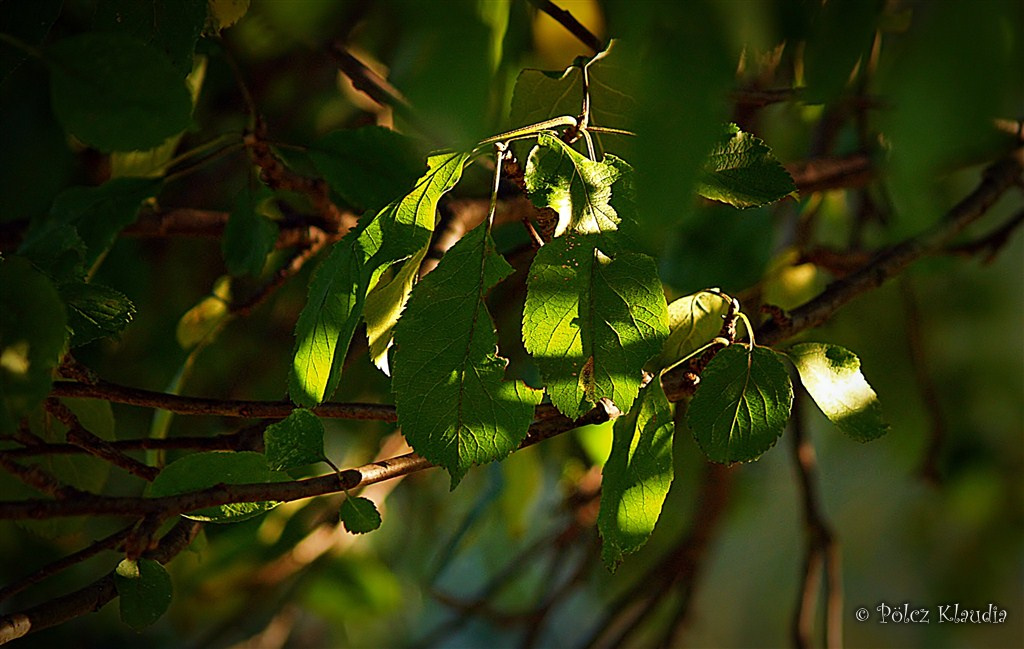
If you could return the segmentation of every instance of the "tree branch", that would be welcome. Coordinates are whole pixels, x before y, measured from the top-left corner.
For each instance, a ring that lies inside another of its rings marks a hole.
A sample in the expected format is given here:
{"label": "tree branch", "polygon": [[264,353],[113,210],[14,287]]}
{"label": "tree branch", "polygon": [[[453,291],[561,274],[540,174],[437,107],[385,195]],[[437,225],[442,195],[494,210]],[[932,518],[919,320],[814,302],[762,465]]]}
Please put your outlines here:
{"label": "tree branch", "polygon": [[891,247],[878,254],[873,261],[850,275],[833,283],[814,299],[790,312],[788,322],[782,324],[775,320],[768,321],[759,328],[756,339],[763,344],[774,344],[791,337],[800,332],[824,323],[841,307],[860,294],[880,286],[887,280],[899,274],[910,264],[924,256],[940,250],[965,228],[979,218],[1009,189],[1019,182],[1024,164],[1024,149],[1017,149],[1013,154],[991,165],[986,171],[979,187],[954,207],[939,224],[918,236]]}
{"label": "tree branch", "polygon": [[568,11],[560,8],[549,0],[527,0],[539,10],[548,15],[564,27],[585,45],[592,49],[595,53],[603,51],[606,47],[605,43],[586,27],[582,24]]}
{"label": "tree branch", "polygon": [[[14,613],[0,617],[0,645],[22,637],[30,633],[54,626],[88,613],[97,611],[118,595],[114,583],[114,573],[111,572],[94,582],[76,591],[20,612]],[[182,518],[161,540],[154,550],[143,555],[164,564],[187,547],[195,537],[201,527],[200,523]]]}

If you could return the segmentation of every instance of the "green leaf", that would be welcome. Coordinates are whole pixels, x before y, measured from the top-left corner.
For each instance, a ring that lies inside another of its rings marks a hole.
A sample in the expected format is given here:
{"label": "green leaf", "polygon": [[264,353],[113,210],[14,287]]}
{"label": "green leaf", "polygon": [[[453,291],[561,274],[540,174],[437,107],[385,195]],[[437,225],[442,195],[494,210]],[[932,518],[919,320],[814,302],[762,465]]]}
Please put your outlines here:
{"label": "green leaf", "polygon": [[598,526],[603,541],[602,558],[608,569],[613,572],[626,554],[633,553],[645,544],[660,516],[663,504],[673,479],[672,441],[674,430],[672,410],[658,379],[656,377],[642,390],[637,403],[629,412],[615,421],[613,442],[611,452],[604,466]]}
{"label": "green leaf", "polygon": [[[160,178],[167,173],[168,164],[172,161],[185,132],[183,131],[171,136],[155,147],[143,150],[117,151],[110,155],[110,172],[112,178],[129,177]],[[206,56],[196,56],[191,72],[184,78],[189,91],[194,109],[206,76],[207,60]]]}
{"label": "green leaf", "polygon": [[207,0],[105,0],[98,3],[93,18],[93,30],[98,31],[113,31],[133,36],[143,43],[163,53],[183,77],[192,69],[192,60],[197,40],[207,19]]}
{"label": "green leaf", "polygon": [[808,103],[820,103],[833,101],[841,94],[864,55],[869,52],[877,30],[879,16],[883,3],[876,0],[867,2],[847,0],[823,3],[818,9],[807,34],[807,40],[803,54],[804,78],[806,86],[801,98]]}
{"label": "green leaf", "polygon": [[677,299],[668,305],[668,314],[670,333],[663,346],[657,364],[659,369],[664,368],[684,358],[709,342],[719,334],[725,317],[729,310],[729,302],[719,294],[706,291],[702,291],[697,293]]}
{"label": "green leaf", "polygon": [[271,470],[285,470],[324,461],[323,439],[324,431],[321,421],[312,411],[300,408],[295,410],[285,419],[267,427],[264,433],[264,453]]}
{"label": "green leaf", "polygon": [[161,52],[128,35],[116,33],[86,33],[58,41],[48,48],[44,57],[51,70],[51,91],[54,114],[65,128],[80,139],[104,152],[150,148],[188,127],[191,117],[192,103],[182,75]]}
{"label": "green leaf", "polygon": [[137,560],[123,559],[117,567],[114,576],[114,583],[120,599],[120,613],[122,621],[137,630],[141,629],[154,623],[166,612],[172,600],[173,592],[173,584],[170,576],[159,562],[149,559],[141,558]]}
{"label": "green leaf", "polygon": [[742,131],[734,124],[728,127],[726,134],[711,151],[701,173],[697,192],[705,198],[724,202],[739,208],[755,207],[776,201],[796,191],[796,186],[786,169],[776,160],[762,140]]}
{"label": "green leaf", "polygon": [[229,305],[231,300],[231,277],[223,276],[216,281],[212,294],[205,297],[181,317],[176,328],[176,338],[181,348],[187,351],[201,344],[207,343],[214,338],[231,316]]}
{"label": "green leaf", "polygon": [[842,346],[820,343],[801,343],[791,347],[787,353],[797,368],[802,383],[823,413],[845,434],[855,440],[865,442],[881,437],[888,431],[888,425],[884,422],[877,396],[862,374],[858,357]]}
{"label": "green leaf", "polygon": [[638,392],[644,364],[660,350],[668,332],[666,303],[653,258],[638,253],[622,252],[612,259],[594,245],[594,238],[570,234],[553,240],[540,249],[530,269],[523,319],[523,340],[526,348],[538,364],[553,404],[568,417],[576,420],[602,398],[610,398],[623,413],[629,411]]}
{"label": "green leaf", "polygon": [[309,157],[333,190],[354,207],[361,210],[378,210],[396,198],[409,192],[424,171],[423,157],[415,141],[392,130],[376,126],[350,130],[335,131],[320,138],[309,150]]}
{"label": "green leaf", "polygon": [[97,187],[71,187],[55,197],[49,216],[33,220],[18,253],[29,257],[40,267],[57,277],[79,277],[90,269],[110,247],[121,230],[135,221],[141,204],[159,191],[160,182],[152,179],[130,178],[117,178]]}
{"label": "green leaf", "polygon": [[[169,464],[148,487],[148,497],[171,496],[205,489],[220,484],[266,484],[286,481],[290,478],[285,474],[269,469],[265,455],[254,452],[224,452],[214,451],[187,455]],[[203,509],[183,515],[193,520],[226,523],[238,522],[258,515],[276,506],[277,501],[232,503]]]}
{"label": "green leaf", "polygon": [[748,351],[743,345],[735,344],[720,351],[703,371],[697,390],[687,410],[687,422],[700,446],[709,459],[721,463],[730,463],[754,460],[775,444],[789,418],[793,395],[791,382],[785,367],[772,350],[758,347]]}
{"label": "green leaf", "polygon": [[68,282],[59,286],[59,292],[66,307],[72,347],[80,346],[100,338],[114,336],[119,333],[131,322],[136,310],[134,304],[124,295],[118,291],[101,285],[79,282]]}
{"label": "green leaf", "polygon": [[353,534],[364,534],[378,529],[382,522],[381,517],[373,501],[366,498],[349,496],[343,502],[340,509],[340,518],[346,530]]}
{"label": "green leaf", "polygon": [[257,209],[260,203],[273,195],[269,190],[261,190],[255,195],[245,192],[240,193],[226,226],[222,243],[222,251],[228,271],[235,276],[249,275],[258,276],[263,269],[268,254],[273,251],[279,232],[277,224]]}
{"label": "green leaf", "polygon": [[405,311],[395,330],[393,386],[399,421],[405,436],[417,453],[448,470],[454,489],[470,466],[498,460],[513,452],[525,437],[542,394],[517,380],[505,381],[506,360],[496,355],[497,335],[483,299],[486,292],[513,272],[512,267],[496,252],[485,222],[466,235],[447,252],[438,266],[414,288]]}
{"label": "green leaf", "polygon": [[[564,115],[576,116],[580,114],[583,100],[582,79],[582,68],[578,65],[573,65],[562,71],[544,71],[533,69],[526,69],[519,73],[514,87],[510,110],[510,122],[513,127],[526,126]],[[612,40],[605,56],[591,65],[589,69],[591,105],[590,124],[615,128],[628,128],[632,121],[636,106],[628,81],[631,72],[622,55],[622,49],[618,41]],[[620,137],[607,134],[594,134],[595,142],[600,146],[602,139]]]}
{"label": "green leaf", "polygon": [[558,237],[567,232],[598,235],[616,232],[625,217],[631,222],[635,221],[635,207],[633,203],[632,170],[627,163],[609,154],[601,161],[591,161],[557,138],[547,133],[541,133],[528,159],[525,175],[527,189],[534,206],[554,209],[559,217],[553,236]]}
{"label": "green leaf", "polygon": [[386,281],[382,280],[366,297],[364,313],[370,358],[373,363],[386,374],[390,374],[389,362],[387,353],[392,343],[395,327],[405,306],[418,274],[421,265],[430,247],[428,241],[417,253],[403,263],[401,269],[390,279]]}
{"label": "green leaf", "polygon": [[204,30],[209,33],[216,33],[233,25],[245,15],[249,8],[250,4],[250,0],[208,0],[209,12],[207,23]]}
{"label": "green leaf", "polygon": [[308,298],[296,324],[296,342],[292,367],[289,378],[289,390],[292,400],[298,405],[312,407],[328,398],[337,387],[346,351],[360,319],[367,293],[390,265],[413,255],[427,243],[433,230],[438,199],[459,181],[469,153],[440,153],[428,157],[428,170],[410,193],[379,211],[370,222],[351,232],[338,242],[315,273],[310,284]]}
{"label": "green leaf", "polygon": [[53,369],[58,363],[64,348],[66,333],[66,318],[64,306],[57,290],[48,278],[36,270],[28,260],[20,257],[8,257],[0,261],[0,334],[0,433],[9,434],[15,431],[19,420],[30,412],[46,397],[51,385]]}

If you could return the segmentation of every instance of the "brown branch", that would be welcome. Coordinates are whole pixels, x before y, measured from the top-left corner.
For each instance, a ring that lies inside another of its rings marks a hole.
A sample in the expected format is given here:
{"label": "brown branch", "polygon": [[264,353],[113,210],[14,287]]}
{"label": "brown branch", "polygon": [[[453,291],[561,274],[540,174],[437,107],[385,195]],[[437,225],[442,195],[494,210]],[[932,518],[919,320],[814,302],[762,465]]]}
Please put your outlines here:
{"label": "brown branch", "polygon": [[822,512],[816,479],[817,467],[815,451],[804,429],[803,410],[806,394],[804,390],[797,386],[791,421],[791,446],[798,479],[798,489],[803,513],[806,545],[802,575],[802,587],[792,622],[791,632],[795,648],[804,649],[813,646],[813,631],[823,567],[825,571],[826,616],[825,621],[825,645],[830,649],[838,649],[842,644],[842,607],[843,599],[841,587],[840,547]]}
{"label": "brown branch", "polygon": [[[30,487],[58,499],[62,499],[79,496],[85,493],[72,487],[64,485],[52,475],[38,466],[25,466],[12,459],[11,452],[0,452],[0,467]],[[39,444],[25,450],[31,450],[40,449]],[[44,444],[42,448],[49,446]]]}
{"label": "brown branch", "polygon": [[[184,450],[207,451],[224,450],[261,452],[263,448],[263,434],[266,424],[258,423],[236,432],[207,437],[192,437],[186,436],[166,438],[142,438],[115,440],[107,443],[112,447],[120,451],[157,450]],[[21,448],[0,451],[0,461],[12,459],[50,455],[86,454],[86,449],[70,444],[43,444]]]}
{"label": "brown branch", "polygon": [[134,525],[124,528],[108,536],[93,543],[79,551],[48,564],[29,575],[19,580],[0,588],[0,602],[36,584],[94,556],[102,551],[115,548],[123,542],[130,534]]}
{"label": "brown branch", "polygon": [[[72,382],[59,381],[54,383],[51,390],[51,396],[97,399],[103,399],[111,402],[150,408],[156,408],[183,415],[212,415],[229,417],[282,419],[288,416],[296,406],[287,400],[275,401],[224,400],[198,397],[190,397],[151,391],[119,385],[100,380],[94,385]],[[394,407],[389,405],[357,403],[324,403],[313,410],[320,417],[362,420],[375,420],[393,422],[397,420]]]}
{"label": "brown branch", "polygon": [[887,280],[899,274],[909,265],[924,256],[941,249],[962,230],[982,216],[1007,190],[1019,182],[1023,164],[1022,155],[1023,150],[1019,149],[1012,155],[999,161],[988,168],[979,187],[954,207],[939,224],[918,236],[891,247],[878,254],[872,262],[846,277],[833,283],[814,299],[789,313],[789,325],[782,325],[775,321],[769,321],[762,325],[757,333],[757,340],[763,344],[777,343],[807,329],[815,327],[825,322],[841,307],[860,294],[880,286]]}
{"label": "brown branch", "polygon": [[[54,626],[88,613],[97,611],[117,596],[113,571],[90,584],[76,591],[20,612],[13,613],[0,617],[0,644],[4,644],[40,630]],[[143,555],[164,564],[185,549],[193,540],[201,527],[198,522],[183,519],[165,535],[155,549]]]}
{"label": "brown branch", "polygon": [[126,455],[106,441],[84,428],[74,413],[65,405],[55,398],[51,397],[45,401],[46,410],[63,423],[67,428],[67,442],[80,447],[88,453],[106,461],[136,476],[151,482],[159,474],[159,469],[147,465]]}
{"label": "brown branch", "polygon": [[548,15],[564,27],[585,45],[590,48],[596,53],[602,51],[606,48],[606,44],[573,16],[570,12],[557,6],[549,0],[527,0],[539,10]]}
{"label": "brown branch", "polygon": [[[157,498],[92,495],[61,501],[34,499],[15,501],[0,501],[0,519],[41,519],[82,515],[137,516],[157,514],[167,518],[209,507],[242,502],[278,501],[284,502],[355,489],[436,466],[414,452],[354,468],[313,478],[281,483],[221,484],[201,490]],[[579,426],[605,422],[618,416],[618,411],[605,400],[575,422],[561,415],[535,422],[519,448],[530,446]]]}
{"label": "brown branch", "polygon": [[865,154],[860,153],[842,157],[824,157],[790,163],[785,165],[801,194],[840,188],[853,188],[865,186],[874,176],[874,167],[870,158]]}
{"label": "brown branch", "polygon": [[1013,234],[1024,222],[1024,209],[1015,214],[1001,226],[975,240],[948,247],[947,251],[951,254],[967,256],[975,256],[980,255],[984,264],[991,263],[1008,243]]}

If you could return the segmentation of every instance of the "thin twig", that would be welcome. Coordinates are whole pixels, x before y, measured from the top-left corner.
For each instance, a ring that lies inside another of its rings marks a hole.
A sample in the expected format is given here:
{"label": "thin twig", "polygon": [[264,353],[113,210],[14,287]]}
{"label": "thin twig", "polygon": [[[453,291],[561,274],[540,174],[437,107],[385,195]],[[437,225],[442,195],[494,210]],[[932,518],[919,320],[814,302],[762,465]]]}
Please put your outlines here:
{"label": "thin twig", "polygon": [[916,237],[907,240],[883,251],[868,265],[827,287],[825,291],[807,303],[790,312],[788,326],[783,326],[774,321],[768,321],[759,328],[757,335],[762,344],[773,344],[789,338],[802,331],[823,324],[841,307],[860,294],[880,286],[889,279],[899,274],[909,265],[924,256],[941,249],[965,228],[983,215],[1005,192],[1020,180],[1023,163],[1021,158],[1024,150],[1017,149],[1014,154],[997,162],[988,168],[979,187],[957,204],[938,225]]}
{"label": "thin twig", "polygon": [[549,0],[527,0],[538,9],[548,15],[564,27],[585,45],[590,48],[596,53],[604,50],[606,46],[604,42],[580,22],[568,11],[560,8]]}
{"label": "thin twig", "polygon": [[[4,644],[40,630],[54,626],[91,612],[97,611],[117,596],[113,571],[81,589],[31,608],[0,617],[0,644]],[[201,527],[199,523],[187,519],[183,519],[166,534],[155,549],[144,554],[148,558],[165,563],[185,549],[195,537]]]}
{"label": "thin twig", "polygon": [[84,428],[75,414],[64,404],[55,398],[51,397],[45,401],[46,410],[63,423],[67,428],[67,442],[80,447],[90,454],[123,469],[136,476],[148,481],[152,481],[160,471],[126,455],[106,441]]}
{"label": "thin twig", "polygon": [[0,602],[48,578],[54,576],[71,567],[88,559],[105,550],[114,549],[129,536],[135,525],[131,525],[93,543],[79,551],[48,564],[25,577],[0,588]]}
{"label": "thin twig", "polygon": [[803,512],[806,548],[802,573],[802,587],[792,621],[791,631],[794,644],[798,649],[806,649],[813,646],[813,630],[823,567],[825,568],[825,593],[826,603],[825,636],[826,646],[830,649],[838,649],[842,644],[842,605],[843,599],[838,566],[840,560],[839,545],[823,514],[817,484],[817,467],[815,451],[805,431],[803,415],[803,405],[806,399],[806,392],[798,386],[796,390],[790,428],[793,456],[798,478],[797,483]]}

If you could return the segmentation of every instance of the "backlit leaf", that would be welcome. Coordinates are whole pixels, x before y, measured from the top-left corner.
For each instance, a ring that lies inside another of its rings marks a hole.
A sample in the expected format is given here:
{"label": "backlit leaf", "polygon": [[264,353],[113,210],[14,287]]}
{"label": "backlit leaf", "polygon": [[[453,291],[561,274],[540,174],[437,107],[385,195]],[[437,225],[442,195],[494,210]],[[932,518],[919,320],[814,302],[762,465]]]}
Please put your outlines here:
{"label": "backlit leaf", "polygon": [[786,169],[774,158],[769,148],[762,140],[742,131],[736,125],[730,125],[725,135],[713,148],[704,165],[698,186],[698,193],[705,198],[724,202],[739,208],[754,207],[770,203],[796,191],[796,186]]}
{"label": "backlit leaf", "polygon": [[310,284],[308,298],[296,325],[296,342],[292,368],[289,378],[289,390],[292,400],[299,405],[312,407],[329,397],[337,387],[345,354],[361,315],[366,295],[389,266],[413,255],[427,243],[433,230],[438,199],[458,182],[469,153],[439,153],[428,158],[428,170],[410,193],[386,206],[368,222],[339,241],[316,271]]}
{"label": "backlit leaf", "polygon": [[366,498],[348,496],[343,502],[340,509],[340,519],[347,532],[354,534],[364,534],[378,529],[382,522],[380,514],[372,501]]}
{"label": "backlit leaf", "polygon": [[[167,465],[149,486],[148,491],[149,497],[171,496],[205,489],[220,484],[261,484],[288,481],[288,475],[269,469],[265,455],[254,452],[223,452],[215,451],[189,454]],[[276,506],[277,502],[240,502],[206,508],[183,515],[193,520],[226,523],[238,522],[260,514]]]}
{"label": "backlit leaf", "polygon": [[160,563],[150,559],[141,558],[137,560],[124,559],[115,570],[114,583],[119,596],[120,613],[122,621],[137,630],[141,629],[154,623],[166,612],[172,600],[173,594],[173,585],[170,576]]}
{"label": "backlit leaf", "polygon": [[682,359],[709,342],[718,335],[724,322],[723,318],[729,312],[729,301],[719,294],[703,291],[676,300],[668,305],[668,312],[670,333],[664,344],[658,361],[660,368],[667,367],[673,363]]}
{"label": "backlit leaf", "polygon": [[789,418],[793,395],[791,382],[785,367],[772,350],[756,347],[752,351],[737,343],[721,350],[704,369],[696,392],[687,410],[687,422],[704,453],[713,461],[726,464],[754,460],[775,444]]}
{"label": "backlit leaf", "polygon": [[637,253],[621,252],[613,260],[594,245],[594,238],[570,234],[553,240],[540,249],[530,269],[523,321],[523,342],[539,367],[553,404],[569,418],[578,418],[602,398],[609,397],[624,413],[630,409],[640,387],[643,365],[660,350],[668,332],[666,303],[653,258]]}
{"label": "backlit leaf", "polygon": [[81,140],[103,151],[146,149],[160,144],[168,137],[185,129],[190,122],[192,102],[183,77],[162,52],[141,42],[134,37],[118,33],[85,33],[58,41],[48,48],[45,59],[51,69],[51,91],[54,113],[64,127]]}
{"label": "backlit leaf", "polygon": [[641,392],[633,408],[615,421],[611,453],[604,466],[598,527],[602,538],[602,558],[609,570],[614,571],[625,554],[633,553],[645,544],[661,514],[662,507],[673,479],[672,443],[674,428],[672,410],[658,379],[653,379]]}
{"label": "backlit leaf", "polygon": [[889,429],[883,418],[877,396],[862,374],[858,357],[848,350],[837,345],[818,343],[800,343],[790,348],[787,353],[796,366],[802,383],[823,413],[845,434],[858,441],[865,442],[881,437]]}
{"label": "backlit leaf", "polygon": [[206,343],[212,340],[231,316],[229,305],[231,298],[231,278],[223,275],[215,284],[212,294],[205,297],[181,317],[176,328],[176,338],[180,346],[187,351],[201,344]]}
{"label": "backlit leaf", "polygon": [[386,374],[390,374],[388,354],[393,339],[394,329],[404,308],[423,260],[429,249],[429,241],[417,253],[403,263],[401,268],[393,277],[386,281],[382,280],[367,296],[364,311],[371,361]]}
{"label": "backlit leaf", "polygon": [[483,296],[514,269],[496,252],[485,222],[467,234],[447,252],[437,268],[416,285],[395,331],[393,386],[398,416],[403,433],[417,453],[449,471],[453,489],[472,465],[502,459],[516,449],[524,438],[542,394],[517,380],[507,382],[504,377],[507,360],[496,355],[497,335]]}
{"label": "backlit leaf", "polygon": [[319,462],[324,459],[323,439],[324,431],[321,421],[314,413],[305,409],[296,409],[285,419],[267,427],[264,433],[264,452],[269,467],[273,470],[285,470]]}

